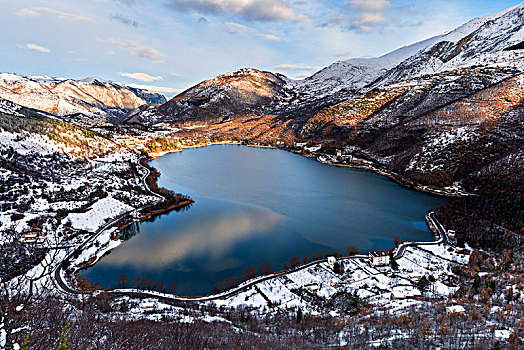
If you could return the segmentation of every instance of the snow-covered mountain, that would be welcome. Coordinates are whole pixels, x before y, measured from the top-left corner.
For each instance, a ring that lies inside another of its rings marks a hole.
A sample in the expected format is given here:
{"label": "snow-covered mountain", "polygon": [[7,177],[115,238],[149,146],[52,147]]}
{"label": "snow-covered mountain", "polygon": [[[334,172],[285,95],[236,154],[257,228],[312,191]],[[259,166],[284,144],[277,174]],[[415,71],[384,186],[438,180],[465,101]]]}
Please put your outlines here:
{"label": "snow-covered mountain", "polygon": [[279,105],[296,97],[293,91],[294,83],[283,75],[246,68],[226,73],[205,81],[183,92],[158,108],[148,108],[140,113],[132,112],[128,121],[132,122],[144,122],[170,121],[174,120],[197,123],[226,121],[230,116],[240,113],[260,113],[271,110],[275,105]]}
{"label": "snow-covered mountain", "polygon": [[403,61],[385,74],[377,85],[383,86],[396,82],[430,74],[435,74],[460,68],[483,67],[512,67],[520,71],[524,70],[524,50],[511,49],[524,41],[524,4],[519,5],[496,14],[476,19],[440,37],[429,45]]}
{"label": "snow-covered mountain", "polygon": [[[503,69],[504,74],[496,74],[490,83],[494,83],[524,71],[524,3],[496,14],[475,19],[449,32],[401,48],[378,58],[358,58],[339,61],[321,70],[312,76],[300,81],[291,80],[282,75],[250,69],[243,69],[221,75],[203,82],[185,91],[160,107],[154,108],[144,108],[134,112],[128,120],[149,124],[165,121],[183,123],[226,120],[235,114],[254,115],[272,114],[287,115],[307,114],[313,111],[359,96],[375,89],[384,89],[395,84],[419,79],[425,76],[432,76],[460,70],[477,69]],[[478,88],[483,88],[485,84],[480,84]],[[485,74],[480,74],[484,81]],[[474,73],[470,78],[475,79]]]}
{"label": "snow-covered mountain", "polygon": [[339,61],[334,63],[302,81],[297,82],[298,90],[307,95],[318,96],[331,95],[343,90],[350,90],[357,91],[362,89],[376,80],[406,59],[438,41],[443,36],[437,36],[432,38],[403,47],[392,52],[377,58],[353,58]]}
{"label": "snow-covered mountain", "polygon": [[313,96],[334,94],[342,90],[360,90],[370,85],[374,87],[414,78],[428,74],[433,74],[459,67],[478,65],[509,66],[516,66],[524,71],[524,53],[515,50],[503,51],[524,41],[524,3],[498,13],[475,19],[461,26],[454,30],[414,44],[403,47],[378,58],[364,58],[350,59],[339,61],[323,69],[312,76],[298,83],[299,91]]}
{"label": "snow-covered mountain", "polygon": [[163,104],[166,100],[164,96],[144,90],[129,87],[119,83],[107,81],[99,78],[89,78],[78,80],[40,76],[25,76],[9,73],[0,73],[0,97],[25,107],[37,109],[60,116],[71,116],[80,115],[85,116],[84,120],[92,120],[100,122],[115,121],[132,110],[147,104]]}

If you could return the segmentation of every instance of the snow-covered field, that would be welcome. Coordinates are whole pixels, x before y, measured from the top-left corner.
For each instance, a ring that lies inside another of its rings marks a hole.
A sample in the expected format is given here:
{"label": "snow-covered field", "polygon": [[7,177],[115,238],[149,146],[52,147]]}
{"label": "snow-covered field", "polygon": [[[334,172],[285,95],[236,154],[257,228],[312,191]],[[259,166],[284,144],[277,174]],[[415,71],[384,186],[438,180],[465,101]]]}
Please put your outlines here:
{"label": "snow-covered field", "polygon": [[95,202],[87,212],[83,213],[70,213],[67,218],[63,219],[64,224],[69,221],[75,229],[83,229],[92,232],[96,231],[100,227],[111,219],[116,217],[126,212],[133,210],[134,208],[111,197],[107,197]]}

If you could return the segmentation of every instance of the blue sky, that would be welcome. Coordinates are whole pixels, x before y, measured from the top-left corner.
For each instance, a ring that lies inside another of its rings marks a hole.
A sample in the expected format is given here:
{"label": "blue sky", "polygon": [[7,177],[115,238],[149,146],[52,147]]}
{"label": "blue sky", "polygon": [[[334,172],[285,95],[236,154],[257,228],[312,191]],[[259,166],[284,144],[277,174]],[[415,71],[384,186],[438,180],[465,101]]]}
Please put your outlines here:
{"label": "blue sky", "polygon": [[243,67],[249,67],[280,72],[292,78],[302,78],[338,60],[353,57],[379,56],[407,44],[422,40],[454,28],[473,18],[497,12],[522,2],[509,0],[311,0],[30,0],[2,0],[0,7],[0,38],[2,45],[0,60],[0,71],[32,75],[44,75],[74,78],[95,76],[128,84],[136,84],[172,96],[178,92],[215,75]]}

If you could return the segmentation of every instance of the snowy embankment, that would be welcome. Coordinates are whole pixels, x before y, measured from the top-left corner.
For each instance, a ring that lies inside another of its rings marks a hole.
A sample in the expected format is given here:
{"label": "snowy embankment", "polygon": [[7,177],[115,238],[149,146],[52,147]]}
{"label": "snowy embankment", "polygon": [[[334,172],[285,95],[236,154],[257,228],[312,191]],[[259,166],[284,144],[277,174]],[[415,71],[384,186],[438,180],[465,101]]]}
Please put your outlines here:
{"label": "snowy embankment", "polygon": [[326,154],[319,154],[314,156],[316,156],[318,161],[325,164],[343,167],[356,168],[368,170],[387,177],[403,185],[410,183],[410,187],[423,192],[446,196],[468,196],[472,195],[464,190],[457,182],[450,186],[440,189],[414,184],[412,184],[401,177],[397,174],[387,170],[378,168],[373,162],[367,160],[351,158],[353,160],[340,162],[335,156]]}
{"label": "snowy embankment", "polygon": [[79,229],[83,229],[92,232],[96,231],[97,229],[110,220],[126,212],[134,210],[134,208],[111,197],[107,197],[95,202],[87,212],[83,213],[70,213],[63,221],[63,223],[71,222],[72,227]]}

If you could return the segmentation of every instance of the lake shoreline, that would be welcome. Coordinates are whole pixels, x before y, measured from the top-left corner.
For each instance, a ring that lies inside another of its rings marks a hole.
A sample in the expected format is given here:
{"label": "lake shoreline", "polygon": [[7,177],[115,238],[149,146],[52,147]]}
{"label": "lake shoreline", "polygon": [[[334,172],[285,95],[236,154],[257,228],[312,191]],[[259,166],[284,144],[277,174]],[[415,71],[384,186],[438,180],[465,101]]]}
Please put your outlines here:
{"label": "lake shoreline", "polygon": [[155,159],[171,153],[176,153],[181,152],[185,149],[200,148],[216,145],[238,145],[256,148],[275,149],[281,150],[296,154],[308,158],[314,158],[319,162],[324,164],[338,167],[353,168],[367,170],[383,176],[387,177],[403,187],[430,194],[447,197],[459,197],[474,196],[475,194],[469,193],[457,188],[433,188],[416,183],[397,174],[386,169],[381,169],[371,161],[362,160],[358,161],[354,161],[350,164],[346,163],[342,163],[328,159],[331,155],[319,153],[317,154],[308,154],[300,151],[268,145],[246,144],[236,141],[223,141],[219,142],[212,142],[200,145],[184,146],[179,149],[162,152],[150,153],[148,162]]}
{"label": "lake shoreline", "polygon": [[[102,258],[124,242],[117,237],[117,234],[134,224],[140,223],[171,212],[176,211],[195,203],[195,200],[187,197],[179,202],[173,203],[160,191],[157,182],[160,172],[147,163],[153,159],[148,157],[141,157],[137,164],[144,167],[149,173],[142,178],[141,182],[149,192],[156,196],[160,200],[155,203],[149,203],[140,210],[141,216],[132,218],[126,213],[114,218],[112,227],[116,227],[116,230],[112,231],[107,242],[85,262],[77,263],[70,267],[73,273],[93,266]],[[104,230],[95,234],[94,236],[100,236],[100,234],[108,230]],[[159,208],[154,207],[162,204],[165,205]],[[157,186],[150,186],[153,182]]]}
{"label": "lake shoreline", "polygon": [[[280,153],[277,158],[272,158],[276,156],[276,154],[272,152],[265,152],[261,150],[259,151],[250,151],[247,149],[241,150],[240,147],[221,148],[217,147],[212,151],[205,151],[207,152],[211,152],[212,156],[209,160],[217,158],[219,154],[224,154],[224,157],[227,158],[236,159],[236,163],[240,161],[241,164],[244,164],[246,160],[252,159],[254,153],[264,155],[262,159],[266,160],[265,164],[272,159],[276,160],[282,157],[286,160],[286,158],[291,165],[297,162],[301,164],[309,164],[307,169],[318,169],[324,172],[333,172],[338,174],[337,178],[344,177],[345,172],[340,173],[340,170],[332,170],[335,168],[325,167],[315,162],[311,162],[307,160],[299,160],[304,157],[299,157],[293,156],[288,153],[287,152],[288,156],[285,156],[286,153]],[[150,157],[144,157],[141,161],[141,165],[147,165],[149,170],[153,172],[150,177],[156,180],[160,173],[161,170],[163,177],[166,171],[166,180],[173,180],[179,177],[177,176],[174,178],[171,177],[171,172],[169,171],[170,167],[166,167],[162,165],[164,163],[149,163],[156,158]],[[202,169],[213,167],[213,163],[209,163],[203,159],[199,158],[197,170],[197,173],[202,173]],[[192,146],[194,147],[186,147],[189,148],[204,148],[205,146],[217,144],[224,145],[233,145],[237,146],[243,144],[236,142],[237,143],[225,142],[219,142],[221,143],[205,144],[201,143],[198,147]],[[399,186],[396,185],[387,180],[385,181],[383,180],[378,182],[381,183],[390,188],[397,188],[394,193],[403,193]],[[161,185],[171,189],[176,189],[181,186],[175,185],[176,181],[174,182],[170,182],[158,181]],[[161,214],[164,212],[161,211],[157,212],[152,212],[145,216],[140,217],[139,222],[144,221],[151,217],[155,215]],[[325,250],[319,250],[313,247],[305,252],[309,255],[314,253],[313,252],[321,251],[324,252],[329,252],[330,249],[320,248]],[[177,156],[169,157],[163,159],[162,162],[166,162],[168,163],[175,160],[182,156],[177,154]],[[184,166],[180,168],[181,164],[175,168],[179,168],[179,171],[183,171],[181,170],[184,169],[184,175],[191,167],[191,163],[189,163]],[[363,179],[367,179],[369,175],[358,175],[359,172],[355,172],[353,176],[351,172],[349,175],[359,178]],[[261,147],[260,145],[245,145],[246,147],[255,148],[273,148],[277,149],[279,148],[265,146]],[[433,239],[429,237],[425,238],[419,237],[419,239],[407,238],[408,240],[425,241],[430,241]],[[240,158],[236,156],[237,152],[243,153],[247,152],[248,157]],[[118,232],[130,226],[133,223],[128,221],[127,225],[118,227]],[[208,181],[212,181],[214,175],[214,171],[210,171],[210,177]],[[347,239],[346,242],[348,242],[347,244],[359,242],[352,239]],[[370,250],[377,249],[381,249],[384,247],[376,247],[374,246],[370,248]],[[376,233],[380,231],[380,227],[375,227],[374,232]],[[412,218],[411,217],[409,222],[415,221],[418,219],[416,217]],[[132,222],[137,222],[138,215],[135,215],[135,221]],[[186,186],[184,191],[190,191],[186,188],[193,188]],[[285,262],[288,257],[287,256],[281,260]],[[110,286],[110,283],[104,282],[106,286]],[[187,294],[188,295],[194,295],[194,291]],[[233,151],[232,156],[228,156],[228,154]],[[184,157],[190,157],[191,159],[190,153]],[[424,213],[427,208],[428,207],[424,207],[423,209]],[[148,175],[142,172],[141,171],[142,175],[144,176]],[[275,175],[280,179],[281,175]],[[364,251],[369,251],[369,249],[365,248]],[[159,171],[154,168],[158,166]],[[333,220],[329,219],[329,222],[334,222]],[[342,245],[343,246],[347,243],[343,242]],[[319,162],[323,159],[317,159]],[[180,185],[185,186],[182,182]],[[298,255],[303,254],[301,251]],[[113,274],[118,275],[118,273],[116,272]],[[276,265],[280,266],[280,262]],[[292,177],[294,180],[295,178],[293,175]],[[296,152],[289,152],[292,153],[298,153]],[[218,198],[224,198],[222,197],[215,197]],[[374,235],[370,232],[371,236]],[[333,163],[328,165],[334,165]],[[261,174],[265,174],[263,171]],[[385,192],[379,192],[383,194]],[[115,239],[117,236],[115,233]],[[87,266],[81,266],[85,268]],[[201,203],[204,205],[206,203]],[[335,229],[334,233],[337,231]],[[390,184],[388,185],[388,181]],[[293,186],[290,188],[294,188]],[[278,191],[275,192],[278,193]]]}
{"label": "lake shoreline", "polygon": [[462,197],[475,195],[458,190],[453,191],[444,189],[436,189],[418,184],[404,178],[397,174],[384,169],[380,169],[372,164],[361,164],[355,163],[351,164],[339,163],[333,162],[322,158],[325,156],[311,156],[316,158],[321,163],[333,166],[339,167],[354,168],[368,170],[380,175],[387,177],[403,187],[430,194],[448,197]]}

